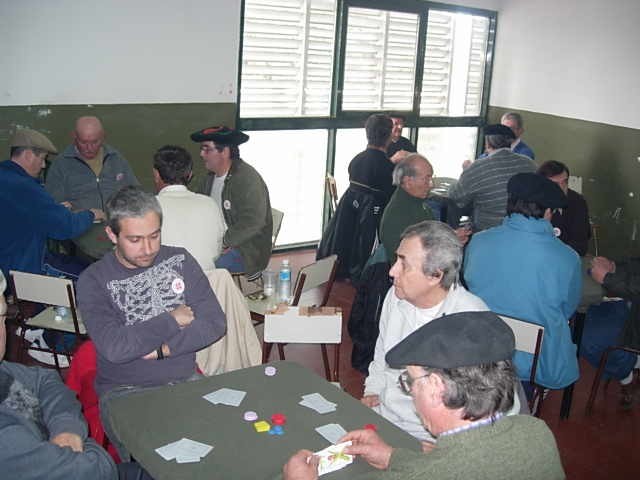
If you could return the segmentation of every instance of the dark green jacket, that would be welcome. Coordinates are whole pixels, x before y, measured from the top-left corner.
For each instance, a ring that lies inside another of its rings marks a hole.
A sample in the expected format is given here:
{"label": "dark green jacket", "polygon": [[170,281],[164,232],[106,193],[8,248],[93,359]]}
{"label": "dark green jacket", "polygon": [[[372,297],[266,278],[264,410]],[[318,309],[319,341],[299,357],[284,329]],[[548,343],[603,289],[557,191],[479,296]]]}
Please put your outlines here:
{"label": "dark green jacket", "polygon": [[354,478],[389,480],[436,479],[441,480],[467,479],[482,480],[563,480],[565,476],[553,434],[542,420],[530,416],[518,415],[504,417],[492,425],[484,426],[439,438],[435,449],[427,454],[404,449],[393,450],[388,470],[372,472]]}
{"label": "dark green jacket", "polygon": [[[242,257],[245,267],[245,274],[251,275],[265,269],[271,256],[272,244],[272,215],[268,188],[259,173],[250,165],[240,159],[233,161],[224,183],[221,207],[227,227],[223,240],[223,247],[232,247],[238,249]],[[209,172],[200,187],[199,192],[209,197],[215,174]]]}
{"label": "dark green jacket", "polygon": [[410,195],[400,187],[397,187],[384,211],[380,225],[380,241],[384,246],[390,260],[393,262],[395,258],[395,254],[400,242],[400,236],[407,227],[425,220],[434,220],[432,209],[426,203],[425,199],[415,197]]}

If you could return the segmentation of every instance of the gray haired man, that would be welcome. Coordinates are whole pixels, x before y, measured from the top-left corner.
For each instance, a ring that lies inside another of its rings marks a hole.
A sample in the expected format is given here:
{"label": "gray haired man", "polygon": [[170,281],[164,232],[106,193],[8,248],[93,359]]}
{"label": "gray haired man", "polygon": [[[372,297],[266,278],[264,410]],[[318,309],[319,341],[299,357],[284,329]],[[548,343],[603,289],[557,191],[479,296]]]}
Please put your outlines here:
{"label": "gray haired man", "polygon": [[396,252],[397,258],[390,271],[394,285],[388,292],[384,301],[379,326],[379,335],[376,343],[373,361],[369,366],[369,375],[366,379],[362,401],[390,421],[422,441],[432,441],[433,437],[420,422],[410,398],[403,394],[397,387],[397,379],[400,371],[389,366],[385,359],[387,352],[401,341],[423,325],[446,314],[464,311],[484,311],[488,309],[483,301],[470,293],[459,284],[458,277],[462,262],[462,245],[452,228],[439,221],[424,221],[406,229],[402,235],[400,244]]}
{"label": "gray haired man", "polygon": [[105,431],[125,459],[127,455],[110,430],[109,403],[115,397],[130,394],[140,389],[188,380],[196,374],[196,352],[224,335],[226,328],[225,317],[204,273],[196,261],[184,248],[161,245],[162,212],[156,197],[137,187],[125,187],[113,196],[107,205],[107,234],[116,248],[84,271],[78,282],[78,300],[88,332],[97,349],[97,364],[96,389],[101,398],[100,405]]}
{"label": "gray haired man", "polygon": [[[512,330],[492,312],[462,312],[438,318],[420,328],[387,352],[386,361],[399,372],[396,389],[409,398],[419,415],[421,423],[438,437],[438,443],[433,452],[425,454],[405,449],[394,449],[371,430],[356,430],[345,435],[339,442],[351,441],[352,445],[344,449],[345,453],[359,456],[377,470],[353,478],[400,480],[411,478],[459,479],[464,478],[504,480],[517,478],[523,480],[559,480],[565,478],[555,439],[544,421],[528,416],[504,416],[514,401],[512,387],[515,377],[511,363],[515,342]],[[301,450],[292,457],[284,468],[284,480],[313,480],[317,478],[318,459],[309,450]]]}

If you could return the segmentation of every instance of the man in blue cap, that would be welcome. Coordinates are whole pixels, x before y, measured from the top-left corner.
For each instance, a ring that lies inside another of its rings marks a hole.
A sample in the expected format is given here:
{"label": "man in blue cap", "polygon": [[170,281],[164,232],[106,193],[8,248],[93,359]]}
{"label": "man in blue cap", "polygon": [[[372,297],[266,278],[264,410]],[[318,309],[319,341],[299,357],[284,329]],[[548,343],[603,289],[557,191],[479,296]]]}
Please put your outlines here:
{"label": "man in blue cap", "polygon": [[[484,479],[541,479],[552,480],[565,478],[554,436],[543,421],[530,416],[504,416],[513,403],[514,372],[511,363],[515,342],[512,331],[498,316],[490,312],[461,312],[436,319],[420,328],[387,353],[386,360],[394,368],[407,367],[399,378],[399,388],[412,397],[417,412],[425,426],[439,439],[436,447],[429,453],[394,448],[384,442],[378,434],[370,430],[349,431],[339,442],[352,441],[343,453],[359,456],[379,471],[366,473],[363,477],[374,479],[436,478],[441,480],[465,478]],[[317,478],[317,458],[310,451],[301,450],[291,458],[284,468],[284,480]]]}

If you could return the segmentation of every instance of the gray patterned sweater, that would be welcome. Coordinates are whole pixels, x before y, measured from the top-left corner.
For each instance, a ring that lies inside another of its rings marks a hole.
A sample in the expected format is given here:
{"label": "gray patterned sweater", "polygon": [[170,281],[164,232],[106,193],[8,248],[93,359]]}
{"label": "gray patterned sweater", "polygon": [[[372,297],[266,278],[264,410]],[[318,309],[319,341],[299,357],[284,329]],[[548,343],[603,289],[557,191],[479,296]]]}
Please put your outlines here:
{"label": "gray patterned sweater", "polygon": [[[226,319],[205,275],[193,257],[183,248],[162,246],[151,267],[130,269],[122,265],[112,251],[85,270],[78,281],[78,303],[84,322],[97,350],[96,390],[100,396],[112,388],[125,385],[142,386],[156,386],[189,379],[196,371],[195,353],[223,336],[226,330]],[[182,329],[168,312],[182,304],[192,308],[195,318],[190,325]],[[142,357],[160,347],[164,343],[169,346],[172,355],[162,360],[146,360]]]}

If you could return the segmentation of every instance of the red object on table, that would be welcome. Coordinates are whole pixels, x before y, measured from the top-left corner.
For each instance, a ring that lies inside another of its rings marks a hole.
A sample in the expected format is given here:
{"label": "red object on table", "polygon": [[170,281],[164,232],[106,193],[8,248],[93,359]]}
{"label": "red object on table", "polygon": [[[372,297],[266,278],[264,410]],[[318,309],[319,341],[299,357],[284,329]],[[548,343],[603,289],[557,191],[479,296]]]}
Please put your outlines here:
{"label": "red object on table", "polygon": [[271,416],[271,420],[273,425],[285,425],[287,420],[285,415],[281,413],[276,413]]}
{"label": "red object on table", "polygon": [[368,430],[377,431],[377,426],[374,424],[365,424],[363,428]]}

